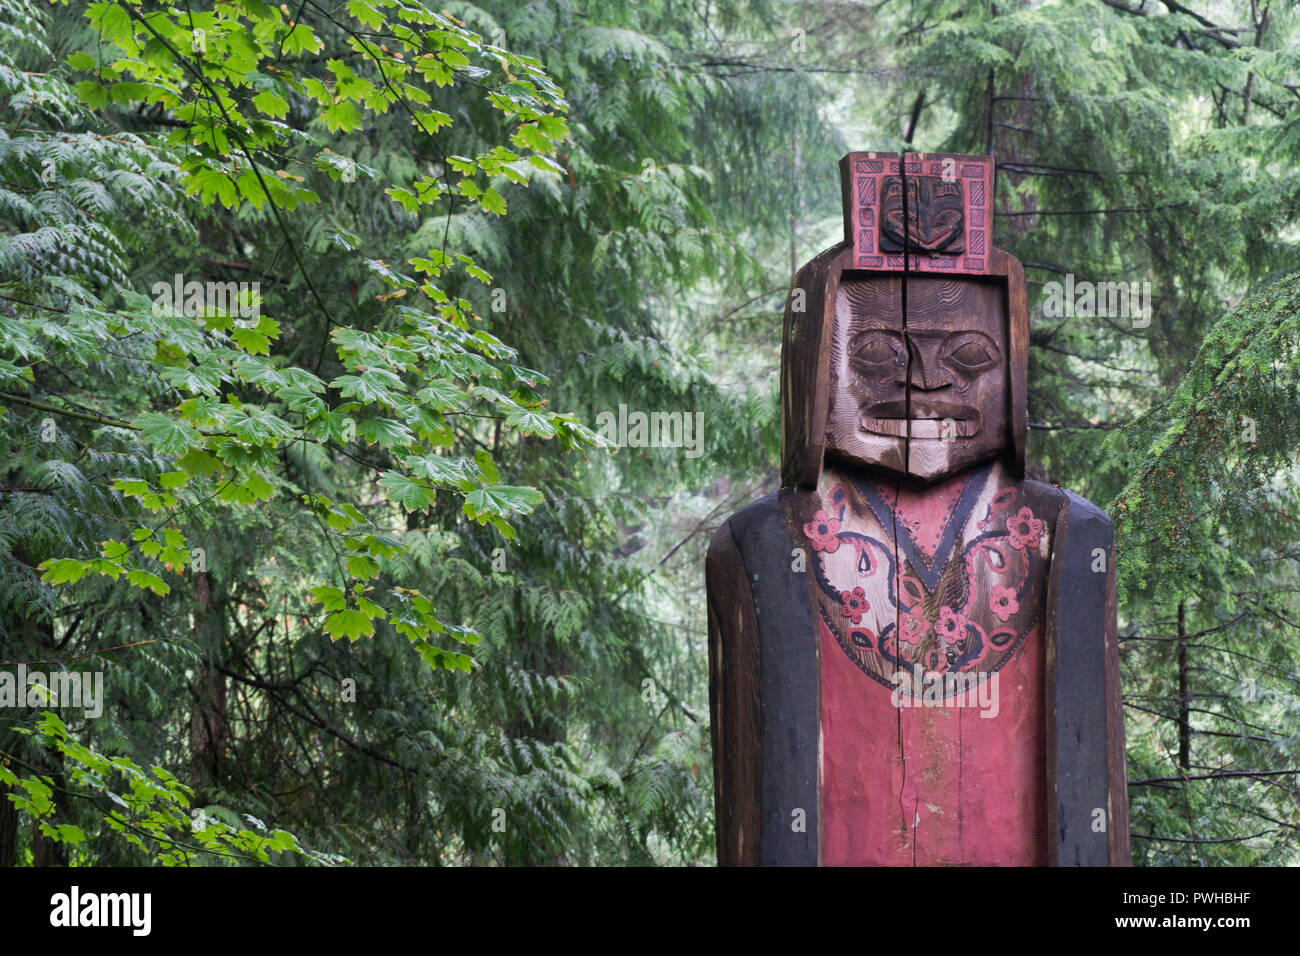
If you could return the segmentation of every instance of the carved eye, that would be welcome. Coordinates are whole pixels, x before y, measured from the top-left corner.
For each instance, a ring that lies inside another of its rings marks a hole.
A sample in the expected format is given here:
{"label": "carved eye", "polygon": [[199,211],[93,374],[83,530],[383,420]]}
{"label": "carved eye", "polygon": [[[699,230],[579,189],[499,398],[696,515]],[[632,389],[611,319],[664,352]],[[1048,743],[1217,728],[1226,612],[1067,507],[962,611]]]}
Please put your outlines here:
{"label": "carved eye", "polygon": [[962,220],[962,210],[958,209],[944,209],[938,211],[933,218],[933,232],[949,231],[959,226]]}
{"label": "carved eye", "polygon": [[867,367],[873,371],[880,372],[882,368],[905,364],[905,354],[902,350],[901,339],[894,333],[882,330],[869,330],[856,337],[851,350],[853,364]]}
{"label": "carved eye", "polygon": [[967,332],[954,337],[949,343],[946,358],[948,363],[958,371],[967,375],[977,375],[996,365],[1000,358],[1000,353],[995,344],[983,334],[975,332]]}
{"label": "carved eye", "polygon": [[870,363],[891,362],[897,353],[888,343],[882,340],[875,340],[864,344],[857,352],[857,357]]}
{"label": "carved eye", "polygon": [[968,342],[960,347],[953,353],[953,357],[962,364],[975,366],[989,361],[993,358],[982,344],[974,342]]}

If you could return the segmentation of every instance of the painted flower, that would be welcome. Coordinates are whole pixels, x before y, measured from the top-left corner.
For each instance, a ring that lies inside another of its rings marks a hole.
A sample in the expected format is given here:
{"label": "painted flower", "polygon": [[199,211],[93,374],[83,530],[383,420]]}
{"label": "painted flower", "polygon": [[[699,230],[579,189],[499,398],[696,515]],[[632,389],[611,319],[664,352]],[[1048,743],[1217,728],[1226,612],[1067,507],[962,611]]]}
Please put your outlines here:
{"label": "painted flower", "polygon": [[811,522],[804,524],[803,530],[815,551],[831,553],[838,549],[840,542],[837,536],[840,529],[840,521],[823,510],[818,510],[814,516]]}
{"label": "painted flower", "polygon": [[843,616],[850,619],[855,624],[861,623],[862,616],[870,607],[865,595],[864,589],[859,586],[849,591],[844,591],[840,593],[841,606],[841,612]]}
{"label": "painted flower", "polygon": [[995,584],[992,588],[989,604],[990,608],[1000,621],[1005,622],[1020,610],[1015,589],[1007,586]]}
{"label": "painted flower", "polygon": [[1022,507],[1016,515],[1007,521],[1007,531],[1012,545],[1018,549],[1034,548],[1038,547],[1043,527],[1043,522],[1035,518],[1031,510],[1027,507]]}
{"label": "painted flower", "polygon": [[1016,488],[1008,488],[999,492],[991,501],[988,513],[985,518],[978,523],[978,527],[982,530],[986,530],[992,523],[998,513],[1013,506],[1016,495]]}
{"label": "painted flower", "polygon": [[948,605],[940,608],[940,619],[934,626],[936,632],[945,645],[952,645],[962,642],[967,636],[968,621],[966,617],[954,611]]}
{"label": "painted flower", "polygon": [[915,645],[930,629],[930,622],[920,609],[915,608],[901,615],[900,624],[900,641],[905,644]]}

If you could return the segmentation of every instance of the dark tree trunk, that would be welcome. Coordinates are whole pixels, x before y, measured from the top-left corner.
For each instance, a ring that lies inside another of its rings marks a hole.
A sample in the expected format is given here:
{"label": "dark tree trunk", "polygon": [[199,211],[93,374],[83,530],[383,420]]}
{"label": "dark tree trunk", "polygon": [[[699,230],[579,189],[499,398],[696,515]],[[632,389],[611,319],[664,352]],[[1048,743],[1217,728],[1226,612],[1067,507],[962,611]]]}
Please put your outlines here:
{"label": "dark tree trunk", "polygon": [[[34,826],[32,832],[32,843],[33,865],[39,867],[65,867],[69,864],[67,846],[62,841],[45,836],[40,830],[38,826]],[[60,791],[66,788],[66,779],[63,769],[63,754],[47,756],[46,763],[54,766],[45,774],[55,788],[55,810],[44,821],[55,828],[66,821],[66,804],[59,802],[66,799],[66,795]]]}
{"label": "dark tree trunk", "polygon": [[[0,642],[0,659],[8,666],[20,661],[45,659],[55,656],[61,645],[56,641],[53,622],[15,610],[4,617],[3,630],[8,639]],[[27,713],[22,709],[11,712],[0,711],[0,751],[13,754],[41,768],[57,787],[65,786],[61,755],[46,754],[29,744],[25,738],[11,730],[18,721],[15,715]],[[20,812],[6,796],[11,789],[0,784],[0,867],[18,866]],[[32,834],[33,863],[38,866],[66,865],[66,847],[61,843],[45,837],[34,826]],[[25,545],[14,546],[12,554],[13,560],[32,569],[40,559],[30,554]],[[48,821],[55,825],[65,821],[66,807],[61,802],[66,796],[56,791],[54,799],[57,810]],[[12,764],[9,769],[20,776],[24,773],[24,767]]]}
{"label": "dark tree trunk", "polygon": [[192,689],[193,699],[190,726],[191,773],[190,783],[195,792],[197,802],[204,799],[203,795],[219,778],[228,739],[227,696],[227,680],[218,667],[223,663],[225,630],[223,617],[224,603],[213,591],[217,584],[206,571],[196,574],[195,636],[203,652]]}
{"label": "dark tree trunk", "polygon": [[[0,783],[0,868],[16,866],[17,860],[18,814],[17,809],[7,796],[11,789]],[[16,748],[15,735],[0,731],[0,751],[13,752]]]}
{"label": "dark tree trunk", "polygon": [[1178,646],[1179,718],[1179,766],[1186,771],[1190,766],[1190,724],[1189,711],[1190,697],[1189,692],[1185,616],[1185,602],[1180,602],[1178,609]]}

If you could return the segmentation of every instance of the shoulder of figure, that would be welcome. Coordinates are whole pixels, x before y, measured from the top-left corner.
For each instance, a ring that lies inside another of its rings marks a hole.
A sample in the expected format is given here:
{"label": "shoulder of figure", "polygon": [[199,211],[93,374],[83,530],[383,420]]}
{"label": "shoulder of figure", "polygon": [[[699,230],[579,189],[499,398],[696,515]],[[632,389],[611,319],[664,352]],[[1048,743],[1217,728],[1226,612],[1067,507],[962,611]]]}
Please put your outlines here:
{"label": "shoulder of figure", "polygon": [[1056,527],[1064,532],[1066,550],[1072,550],[1077,547],[1090,551],[1097,547],[1110,547],[1113,542],[1114,528],[1112,519],[1101,507],[1081,496],[1058,486],[1032,480],[1022,480],[1019,484],[1026,496],[1044,502],[1054,502],[1056,509]]}
{"label": "shoulder of figure", "polygon": [[772,493],[754,501],[729,517],[717,530],[713,536],[709,549],[710,553],[734,549],[743,550],[746,543],[770,528],[778,527],[785,531],[778,494]]}

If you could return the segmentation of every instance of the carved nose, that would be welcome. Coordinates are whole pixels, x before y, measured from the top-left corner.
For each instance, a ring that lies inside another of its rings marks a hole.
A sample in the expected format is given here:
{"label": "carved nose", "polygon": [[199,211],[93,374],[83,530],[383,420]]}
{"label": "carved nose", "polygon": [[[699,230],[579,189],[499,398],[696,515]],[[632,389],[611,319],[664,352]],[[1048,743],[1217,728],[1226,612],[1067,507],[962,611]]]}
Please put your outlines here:
{"label": "carved nose", "polygon": [[940,349],[947,333],[908,332],[907,339],[910,362],[900,363],[895,380],[898,384],[909,384],[914,389],[928,391],[941,389],[952,384],[952,377],[940,360]]}

